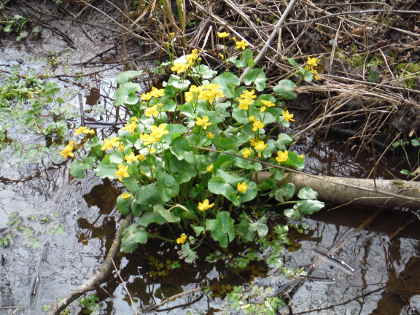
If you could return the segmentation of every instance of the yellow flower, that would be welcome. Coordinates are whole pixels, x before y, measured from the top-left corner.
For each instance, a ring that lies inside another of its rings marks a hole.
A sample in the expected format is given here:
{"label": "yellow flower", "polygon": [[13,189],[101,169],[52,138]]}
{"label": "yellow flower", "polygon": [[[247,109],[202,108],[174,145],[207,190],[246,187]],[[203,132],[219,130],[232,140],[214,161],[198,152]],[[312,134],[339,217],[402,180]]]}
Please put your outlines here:
{"label": "yellow flower", "polygon": [[260,152],[264,151],[267,146],[268,145],[263,142],[265,141],[260,140],[256,140],[253,146],[254,146],[254,147],[256,151]]}
{"label": "yellow flower", "polygon": [[73,151],[75,148],[75,142],[73,141],[69,141],[69,142],[66,146],[61,152],[60,150],[60,155],[64,157],[65,158],[74,157],[74,155]]}
{"label": "yellow flower", "polygon": [[252,150],[249,148],[244,148],[241,152],[241,153],[244,158],[250,158],[248,157],[252,154]]}
{"label": "yellow flower", "polygon": [[275,158],[278,163],[286,162],[288,159],[288,151],[278,151],[277,153],[277,157]]}
{"label": "yellow flower", "polygon": [[155,106],[150,107],[145,110],[145,115],[148,117],[157,117],[159,114],[158,108],[159,106],[157,105],[153,105]]}
{"label": "yellow flower", "polygon": [[209,120],[208,116],[204,116],[203,118],[199,118],[199,117],[197,118],[195,123],[197,126],[201,126],[205,131],[209,125],[210,127],[211,123],[210,124]]}
{"label": "yellow flower", "polygon": [[117,180],[121,181],[125,178],[129,177],[128,170],[128,166],[120,164],[119,166],[118,164],[118,169],[115,173],[115,176],[119,179]]}
{"label": "yellow flower", "polygon": [[176,243],[180,245],[184,244],[187,240],[188,237],[187,236],[185,233],[183,233],[176,239]]}
{"label": "yellow flower", "polygon": [[128,163],[130,164],[136,161],[137,161],[137,159],[136,155],[132,152],[130,154],[125,156],[124,158],[127,162]]}
{"label": "yellow flower", "polygon": [[253,123],[253,127],[252,129],[254,132],[260,129],[263,129],[264,127],[263,121],[262,123],[260,120],[255,120]]}
{"label": "yellow flower", "polygon": [[193,49],[191,53],[192,54],[186,55],[186,57],[187,63],[189,67],[193,65],[194,65],[195,61],[198,60],[199,56],[199,50],[197,49]]}
{"label": "yellow flower", "polygon": [[301,154],[297,156],[300,158],[303,159],[305,158],[305,155],[303,154]]}
{"label": "yellow flower", "polygon": [[266,110],[266,106],[262,106],[260,109],[260,112],[265,112]]}
{"label": "yellow flower", "polygon": [[82,127],[77,128],[74,133],[76,134],[74,135],[87,134],[92,135],[96,132],[92,129],[88,128],[84,126],[80,126]]}
{"label": "yellow flower", "polygon": [[272,107],[276,106],[276,104],[270,101],[266,100],[261,100],[261,102],[264,106],[268,107]]}
{"label": "yellow flower", "polygon": [[173,72],[177,72],[175,73],[180,74],[187,71],[189,67],[189,65],[185,63],[183,63],[175,62],[171,68],[172,73]]}
{"label": "yellow flower", "polygon": [[204,85],[200,87],[199,88],[198,100],[209,101],[207,102],[211,103],[217,98],[225,97],[224,96],[224,94],[222,90],[220,85],[215,83],[210,83]]}
{"label": "yellow flower", "polygon": [[206,171],[208,172],[212,172],[214,167],[213,164],[209,164],[211,165],[207,166]]}
{"label": "yellow flower", "polygon": [[226,38],[227,38],[231,35],[227,32],[217,32],[217,37],[219,38],[223,38],[221,39]]}
{"label": "yellow flower", "polygon": [[197,98],[200,91],[200,88],[195,85],[191,85],[189,91],[187,92],[185,92],[185,98],[186,102],[189,102],[195,100]]}
{"label": "yellow flower", "polygon": [[146,159],[145,155],[141,154],[139,154],[135,156],[138,161],[144,161]]}
{"label": "yellow flower", "polygon": [[143,101],[149,101],[152,97],[153,96],[149,93],[143,93],[140,95],[140,99]]}
{"label": "yellow flower", "polygon": [[296,121],[292,118],[295,116],[287,111],[289,110],[283,110],[282,116],[285,121],[291,122]]}
{"label": "yellow flower", "polygon": [[134,196],[130,193],[125,192],[121,194],[120,197],[120,198],[125,199],[127,199],[132,197]]}
{"label": "yellow flower", "polygon": [[158,142],[160,140],[155,137],[149,134],[141,134],[140,137],[140,141],[141,139],[143,143],[146,147],[147,146],[154,143]]}
{"label": "yellow flower", "polygon": [[156,152],[157,151],[156,148],[152,147],[153,148],[150,148],[149,152],[152,154]]}
{"label": "yellow flower", "polygon": [[242,183],[238,183],[236,189],[237,187],[237,191],[241,193],[246,193],[248,189],[248,185],[244,182],[240,182]]}
{"label": "yellow flower", "polygon": [[156,87],[152,87],[151,91],[149,93],[151,96],[156,98],[164,96],[164,89],[157,89]]}
{"label": "yellow flower", "polygon": [[168,130],[166,130],[166,125],[168,124],[163,123],[158,126],[152,125],[151,128],[151,135],[158,139],[159,142],[161,138],[161,137],[167,134],[168,134]]}
{"label": "yellow flower", "polygon": [[129,132],[131,134],[133,134],[135,131],[137,127],[137,122],[132,120],[131,122],[125,125],[122,129],[123,130]]}
{"label": "yellow flower", "polygon": [[254,102],[253,101],[252,99],[239,99],[239,102],[238,107],[243,110],[248,110],[250,105]]}
{"label": "yellow flower", "polygon": [[320,61],[319,58],[313,57],[308,57],[307,62],[306,60],[306,65],[308,65],[308,66],[313,68],[318,66]]}
{"label": "yellow flower", "polygon": [[242,40],[240,41],[236,41],[235,44],[236,49],[241,49],[241,50],[245,49],[249,45],[246,41]]}
{"label": "yellow flower", "polygon": [[254,99],[256,98],[255,91],[256,90],[246,90],[241,93],[240,98],[247,98]]}
{"label": "yellow flower", "polygon": [[225,57],[222,53],[218,53],[218,55],[222,61],[223,59],[224,61]]}
{"label": "yellow flower", "polygon": [[254,115],[250,115],[252,116],[249,116],[248,120],[251,122],[252,122],[256,121],[256,117]]}
{"label": "yellow flower", "polygon": [[204,199],[206,200],[203,200],[203,202],[199,202],[198,205],[198,210],[201,211],[205,211],[213,207],[214,205],[214,203],[212,203],[210,204],[208,199]]}
{"label": "yellow flower", "polygon": [[120,139],[117,137],[113,137],[111,138],[107,138],[105,139],[103,144],[101,148],[102,151],[105,151],[113,149],[115,147],[119,146],[120,142],[119,143]]}
{"label": "yellow flower", "polygon": [[209,132],[208,131],[207,136],[209,139],[212,139],[216,136],[211,132]]}
{"label": "yellow flower", "polygon": [[121,142],[118,146],[118,151],[123,152],[125,149],[125,145],[122,143]]}

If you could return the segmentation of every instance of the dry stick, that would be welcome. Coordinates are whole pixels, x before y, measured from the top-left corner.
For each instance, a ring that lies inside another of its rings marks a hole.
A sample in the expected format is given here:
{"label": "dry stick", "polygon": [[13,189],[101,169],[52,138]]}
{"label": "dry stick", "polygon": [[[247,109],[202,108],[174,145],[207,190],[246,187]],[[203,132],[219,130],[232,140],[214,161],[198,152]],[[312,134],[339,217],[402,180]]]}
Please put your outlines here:
{"label": "dry stick", "polygon": [[119,228],[116,233],[114,239],[106,257],[104,261],[100,266],[97,272],[83,284],[78,288],[72,292],[66,297],[61,300],[53,306],[49,314],[54,315],[58,315],[70,304],[78,298],[85,293],[89,291],[95,290],[98,285],[107,280],[112,270],[114,256],[115,257],[117,254],[120,246],[122,235],[123,230],[128,226],[131,220],[131,216],[128,217],[121,220]]}
{"label": "dry stick", "polygon": [[[276,24],[270,36],[259,53],[254,60],[254,64],[256,64],[263,58],[267,51],[267,50],[276,36],[278,32],[292,8],[297,0],[291,0],[282,15],[279,20]],[[241,76],[240,75],[240,80],[241,82],[247,73],[251,68],[247,67],[243,72]]]}
{"label": "dry stick", "polygon": [[135,305],[132,297],[127,287],[123,278],[122,277],[120,272],[117,267],[113,258],[111,258],[112,263],[115,271],[118,277],[121,282],[121,284],[126,292],[130,302],[131,306],[132,309],[134,313],[132,314],[137,315],[140,314],[134,309],[134,305]]}

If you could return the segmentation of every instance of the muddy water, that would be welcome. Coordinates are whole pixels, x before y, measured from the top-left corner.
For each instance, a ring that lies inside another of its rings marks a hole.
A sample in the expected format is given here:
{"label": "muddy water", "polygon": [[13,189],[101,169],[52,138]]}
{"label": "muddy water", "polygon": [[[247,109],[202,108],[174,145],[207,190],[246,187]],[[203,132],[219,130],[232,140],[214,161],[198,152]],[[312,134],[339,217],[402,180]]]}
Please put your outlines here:
{"label": "muddy water", "polygon": [[[89,176],[86,180],[70,182],[65,165],[56,167],[44,160],[44,165],[38,163],[24,164],[9,158],[10,152],[2,151],[1,156],[0,178],[17,179],[35,175],[25,182],[0,182],[0,238],[10,240],[9,246],[0,249],[0,314],[44,314],[50,304],[67,294],[86,280],[103,260],[112,240],[117,225],[112,211],[118,190],[108,183]],[[407,214],[384,212],[376,215],[375,209],[338,208],[304,220],[311,232],[307,235],[294,235],[295,244],[283,258],[288,267],[312,267],[311,277],[318,280],[306,281],[290,293],[290,310],[284,310],[284,314],[351,314],[406,315],[420,312],[420,230],[417,221]],[[159,242],[152,242],[135,254],[121,257],[116,260],[118,272],[96,292],[103,308],[102,314],[132,314],[134,309],[156,304],[175,294],[209,284],[220,293],[227,286],[247,282],[250,276],[233,273],[227,266],[203,264],[196,266],[181,265],[173,270],[168,270],[159,263],[176,261],[176,254],[173,249]],[[92,42],[80,34],[74,37],[76,49],[69,50],[66,43],[50,34],[43,34],[43,42],[17,48],[11,44],[3,46],[0,64],[8,65],[22,63],[39,71],[51,71],[47,56],[52,50],[66,60],[66,67],[53,70],[72,69],[69,65],[87,60],[110,45],[105,41]],[[336,143],[317,142],[309,137],[295,148],[308,156],[308,171],[325,175],[366,176],[375,162],[362,157],[356,159]],[[187,310],[195,314],[213,314],[224,309],[220,298],[198,292],[172,301],[149,313],[164,314],[186,314]],[[91,77],[87,84],[95,85],[98,81],[103,82],[112,77],[112,73],[105,72]],[[333,248],[335,260],[319,259],[319,251],[326,253]],[[73,91],[68,100],[75,103],[76,86],[72,86]],[[72,35],[75,31],[72,25],[63,25]],[[75,315],[79,310],[75,302],[71,309]],[[77,67],[74,71],[93,71]],[[343,264],[347,265],[352,269],[344,268]],[[32,294],[35,286],[37,294]],[[38,140],[29,138],[29,142]]]}

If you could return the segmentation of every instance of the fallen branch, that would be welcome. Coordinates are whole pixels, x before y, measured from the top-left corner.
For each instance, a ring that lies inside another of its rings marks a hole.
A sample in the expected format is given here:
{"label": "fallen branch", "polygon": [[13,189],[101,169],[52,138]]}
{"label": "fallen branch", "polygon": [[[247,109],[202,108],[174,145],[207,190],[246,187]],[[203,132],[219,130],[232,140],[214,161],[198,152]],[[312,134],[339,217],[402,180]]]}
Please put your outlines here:
{"label": "fallen branch", "polygon": [[58,315],[70,304],[85,293],[96,289],[98,285],[107,280],[110,274],[113,269],[113,260],[118,252],[120,245],[123,230],[128,226],[131,220],[131,216],[130,216],[122,220],[121,220],[119,228],[116,233],[114,239],[106,257],[104,261],[101,265],[96,273],[83,284],[78,288],[72,292],[66,297],[62,299],[51,308],[50,315]]}
{"label": "fallen branch", "polygon": [[[305,186],[315,189],[319,194],[319,199],[329,201],[336,204],[357,205],[361,206],[395,208],[396,207],[405,207],[415,209],[420,209],[420,182],[400,180],[367,179],[340,177],[322,176],[294,172],[288,174],[285,180],[294,184],[298,189]],[[270,176],[270,172],[262,172],[257,176],[257,180],[261,180]]]}

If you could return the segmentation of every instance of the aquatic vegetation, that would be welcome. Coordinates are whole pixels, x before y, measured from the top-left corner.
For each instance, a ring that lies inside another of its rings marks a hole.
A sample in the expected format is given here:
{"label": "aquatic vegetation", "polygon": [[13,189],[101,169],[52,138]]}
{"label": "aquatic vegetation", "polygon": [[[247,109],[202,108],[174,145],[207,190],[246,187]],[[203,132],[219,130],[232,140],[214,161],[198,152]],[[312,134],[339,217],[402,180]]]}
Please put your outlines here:
{"label": "aquatic vegetation", "polygon": [[[88,170],[94,170],[97,176],[110,179],[117,179],[123,191],[117,199],[116,207],[122,215],[132,215],[135,221],[122,233],[122,252],[133,252],[140,245],[155,237],[172,243],[178,250],[179,257],[189,264],[200,258],[200,245],[209,240],[226,250],[232,245],[258,244],[259,248],[270,248],[270,255],[265,256],[255,250],[250,250],[241,260],[233,260],[236,266],[244,268],[253,260],[264,260],[267,264],[278,267],[280,262],[279,256],[287,243],[287,225],[272,225],[269,219],[270,210],[267,206],[255,209],[256,204],[262,196],[273,198],[273,211],[283,211],[287,217],[294,219],[319,211],[325,204],[317,200],[317,193],[308,187],[297,190],[293,184],[285,182],[279,186],[278,181],[285,180],[288,169],[303,169],[305,157],[289,148],[294,139],[285,133],[272,134],[267,126],[278,124],[287,128],[294,121],[293,116],[285,107],[285,100],[296,98],[295,83],[289,80],[282,80],[272,90],[267,86],[264,70],[254,67],[244,77],[243,85],[236,72],[225,72],[218,74],[207,66],[199,63],[198,50],[167,65],[170,72],[168,80],[162,83],[163,88],[154,87],[149,91],[140,95],[140,86],[132,80],[142,72],[129,71],[119,74],[117,80],[119,87],[116,93],[116,106],[125,106],[131,116],[126,125],[118,131],[118,135],[102,139],[93,133],[85,132],[86,138],[73,146],[83,146],[83,150],[70,150],[76,157],[71,166],[71,174],[77,178],[83,177]],[[239,70],[253,54],[250,49],[243,49],[239,60],[232,62],[240,65]],[[270,170],[271,174],[265,180],[257,180],[257,173]],[[176,65],[183,61],[188,66],[182,72]],[[213,261],[224,258],[220,256],[209,259]],[[154,108],[158,111],[151,114],[149,108]]]}

